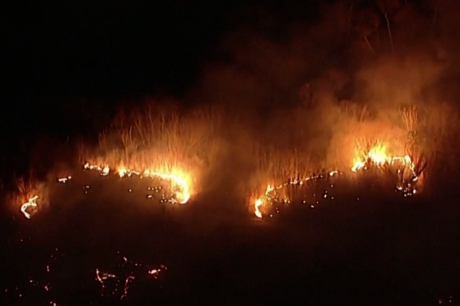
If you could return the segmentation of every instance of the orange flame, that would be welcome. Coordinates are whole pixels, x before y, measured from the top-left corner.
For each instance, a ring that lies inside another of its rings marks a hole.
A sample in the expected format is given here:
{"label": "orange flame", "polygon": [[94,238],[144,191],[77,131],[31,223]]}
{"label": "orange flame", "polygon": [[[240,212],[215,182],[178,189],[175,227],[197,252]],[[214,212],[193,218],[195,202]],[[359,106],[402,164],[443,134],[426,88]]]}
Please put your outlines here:
{"label": "orange flame", "polygon": [[[136,170],[128,169],[120,165],[115,171],[118,175],[118,176],[122,178],[126,176],[130,177],[133,175],[139,176],[140,178],[145,177],[153,179],[154,178],[158,178],[170,181],[177,186],[179,190],[175,191],[175,197],[180,204],[184,204],[188,202],[191,196],[190,188],[188,183],[187,176],[183,174],[173,173],[167,173],[156,171],[147,170],[141,171]],[[99,171],[103,176],[107,176],[109,173],[111,168],[108,165],[103,168],[99,166],[87,163],[84,165],[84,169],[95,170]],[[180,172],[178,171],[171,171],[174,172]]]}

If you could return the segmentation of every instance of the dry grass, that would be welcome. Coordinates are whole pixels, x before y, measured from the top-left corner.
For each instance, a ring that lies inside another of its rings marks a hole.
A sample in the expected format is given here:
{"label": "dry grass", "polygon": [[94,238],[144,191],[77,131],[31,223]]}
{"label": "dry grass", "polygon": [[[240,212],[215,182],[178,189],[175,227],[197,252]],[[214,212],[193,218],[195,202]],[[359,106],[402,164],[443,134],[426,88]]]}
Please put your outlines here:
{"label": "dry grass", "polygon": [[120,167],[142,171],[147,169],[155,171],[186,174],[197,182],[204,173],[204,170],[212,165],[219,149],[217,144],[222,123],[222,115],[220,110],[216,108],[208,108],[181,115],[177,108],[164,108],[147,105],[129,112],[121,110],[113,121],[111,129],[101,134],[99,140],[99,147],[92,152],[83,146],[80,152],[82,160],[103,166],[108,165],[115,168]]}
{"label": "dry grass", "polygon": [[415,171],[420,174],[422,178],[427,179],[429,185],[431,180],[444,180],[460,170],[460,164],[456,156],[460,153],[460,145],[457,143],[460,136],[460,117],[458,111],[448,104],[442,103],[443,104],[416,106],[412,106],[403,110],[402,115],[403,122],[405,123],[408,135],[407,137],[406,150],[413,160],[415,164]]}
{"label": "dry grass", "polygon": [[361,105],[347,100],[345,101],[341,101],[340,106],[340,108],[341,112],[349,118],[357,122],[361,122],[368,121],[371,117],[369,106],[365,104]]}
{"label": "dry grass", "polygon": [[[331,117],[336,119],[336,126],[324,126],[333,133],[331,139],[320,140],[317,148],[311,147],[317,145],[305,137],[312,137],[311,133],[302,134],[302,129],[292,129],[294,134],[285,136],[295,140],[293,145],[289,142],[277,143],[276,136],[270,144],[260,143],[258,139],[245,139],[242,134],[236,143],[245,145],[244,154],[248,154],[251,174],[250,182],[242,182],[242,190],[257,197],[264,193],[267,185],[280,185],[292,179],[301,179],[318,172],[338,169],[345,172],[350,169],[356,159],[363,160],[372,148],[378,148],[390,156],[403,156],[408,154],[414,163],[414,170],[422,181],[428,176],[436,177],[439,172],[445,171],[450,174],[459,169],[460,165],[456,157],[460,150],[457,140],[460,135],[460,115],[448,105],[426,106],[409,106],[400,110],[400,121],[391,116],[382,116],[372,115],[369,106],[348,102],[343,103],[336,109],[331,110]],[[217,108],[204,108],[183,113],[176,107],[158,107],[148,104],[143,107],[129,111],[121,110],[114,119],[110,128],[99,135],[99,143],[96,149],[82,143],[78,144],[80,161],[115,168],[122,167],[135,170],[151,170],[186,175],[193,181],[192,189],[198,190],[207,186],[200,186],[200,179],[210,173],[210,169],[222,163],[218,159],[221,148],[221,139],[226,131],[225,119],[222,110]],[[30,175],[32,179],[18,180],[18,194],[13,202],[22,204],[34,195],[40,193],[42,201],[47,201],[47,192],[44,184],[38,184]],[[386,178],[396,184],[409,175],[406,169],[402,169],[402,175],[397,175],[394,168],[386,167],[383,171]],[[309,125],[308,116],[302,114],[302,121]],[[317,155],[323,149],[327,152],[322,156]],[[328,125],[335,120],[328,120]]]}
{"label": "dry grass", "polygon": [[415,132],[419,129],[419,125],[420,123],[418,117],[418,110],[417,106],[413,105],[411,106],[402,108],[401,113],[401,117],[408,133]]}

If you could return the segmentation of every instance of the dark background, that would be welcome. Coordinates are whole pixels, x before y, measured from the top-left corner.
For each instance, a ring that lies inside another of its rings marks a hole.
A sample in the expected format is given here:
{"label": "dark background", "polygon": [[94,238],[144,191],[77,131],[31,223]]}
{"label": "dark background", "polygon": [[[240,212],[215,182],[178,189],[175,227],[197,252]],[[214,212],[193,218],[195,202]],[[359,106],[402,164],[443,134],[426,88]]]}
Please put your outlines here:
{"label": "dark background", "polygon": [[123,106],[131,107],[147,96],[155,98],[174,97],[184,106],[200,103],[182,97],[199,82],[206,64],[214,62],[226,63],[230,60],[227,54],[218,50],[218,46],[232,30],[245,25],[259,25],[266,17],[267,11],[277,17],[273,28],[301,20],[314,21],[320,8],[326,1],[198,1],[162,0],[157,1],[32,1],[24,3],[9,2],[2,5],[2,37],[1,64],[4,77],[0,116],[1,145],[4,151],[1,168],[2,176],[11,176],[13,172],[22,173],[27,171],[35,143],[63,143],[82,137],[88,142],[97,142],[97,134],[107,128],[117,110]]}

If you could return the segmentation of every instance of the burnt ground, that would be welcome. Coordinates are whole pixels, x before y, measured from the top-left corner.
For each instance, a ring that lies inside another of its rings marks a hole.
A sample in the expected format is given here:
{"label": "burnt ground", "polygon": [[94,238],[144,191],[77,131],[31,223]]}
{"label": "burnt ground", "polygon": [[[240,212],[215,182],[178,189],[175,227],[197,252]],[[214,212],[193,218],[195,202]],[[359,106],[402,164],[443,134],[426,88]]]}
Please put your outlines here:
{"label": "burnt ground", "polygon": [[[460,292],[460,225],[460,209],[456,197],[419,195],[408,199],[379,188],[338,187],[334,200],[323,201],[314,207],[297,201],[281,209],[276,218],[259,220],[251,216],[239,200],[224,196],[219,197],[198,196],[184,206],[167,206],[165,213],[157,202],[146,200],[142,185],[110,178],[99,179],[89,178],[92,191],[84,195],[82,182],[77,179],[66,184],[53,187],[51,204],[29,220],[8,211],[3,214],[1,244],[1,305],[136,305],[300,305],[456,305]],[[105,291],[96,279],[96,268],[119,277],[107,281]],[[127,297],[120,300],[125,280],[128,275],[136,276],[129,286]],[[164,266],[156,279],[146,271]],[[134,189],[132,193],[127,192],[127,185]]]}

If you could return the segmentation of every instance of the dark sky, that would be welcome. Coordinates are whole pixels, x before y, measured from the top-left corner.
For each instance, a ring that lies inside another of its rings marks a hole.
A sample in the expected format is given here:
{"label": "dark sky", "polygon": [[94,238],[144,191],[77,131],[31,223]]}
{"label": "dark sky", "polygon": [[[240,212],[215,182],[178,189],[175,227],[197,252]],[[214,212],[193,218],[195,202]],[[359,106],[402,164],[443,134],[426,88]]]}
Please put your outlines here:
{"label": "dark sky", "polygon": [[[171,96],[183,102],[187,93],[200,94],[201,86],[207,86],[208,95],[215,88],[208,100],[227,95],[227,100],[239,101],[246,106],[249,99],[266,102],[258,90],[272,97],[268,100],[286,100],[286,92],[297,96],[297,89],[310,74],[314,75],[334,66],[346,70],[347,66],[358,66],[365,63],[361,54],[372,57],[361,36],[354,37],[358,31],[346,33],[336,21],[346,17],[350,3],[373,4],[376,10],[376,1],[356,0],[313,0],[309,1],[291,0],[231,0],[213,1],[209,0],[109,1],[72,0],[68,1],[31,1],[25,4],[11,1],[2,8],[2,31],[1,66],[7,81],[3,84],[0,119],[4,127],[0,131],[10,137],[22,129],[47,132],[60,130],[65,125],[77,129],[87,122],[83,115],[91,111],[80,107],[83,101],[91,105],[108,106],[115,111],[114,104],[135,100],[145,96]],[[410,15],[401,14],[400,20],[394,20],[394,32],[409,32],[419,40],[420,35],[405,22],[410,16],[421,15],[419,1],[407,1]],[[372,40],[375,48],[388,46],[386,28],[379,14],[381,25]],[[209,69],[214,63],[239,60],[237,64],[230,62],[228,66],[236,71],[222,69],[217,73]],[[321,9],[334,2],[343,2],[347,10],[339,12],[333,10],[325,13]],[[401,55],[409,40],[399,34],[398,51]],[[104,110],[94,110],[93,115],[102,116]],[[231,97],[236,88],[242,96]],[[253,79],[264,79],[260,82],[249,83]],[[320,26],[313,24],[323,18]],[[234,53],[233,58],[224,50]],[[246,92],[239,87],[248,87]],[[238,70],[243,65],[243,72]]]}
{"label": "dark sky", "polygon": [[7,87],[15,96],[24,94],[33,96],[142,94],[162,90],[179,95],[199,73],[203,64],[215,57],[214,49],[227,31],[241,23],[247,23],[257,18],[259,9],[274,11],[288,22],[295,18],[308,18],[318,3],[301,4],[291,1],[181,1],[177,0],[143,1],[65,1],[40,3],[36,1],[26,5],[11,4],[5,9],[7,34],[4,45],[7,54],[4,59],[9,82]]}
{"label": "dark sky", "polygon": [[10,2],[3,5],[3,17],[2,70],[7,80],[3,85],[3,96],[0,115],[2,139],[10,138],[10,143],[15,143],[18,138],[38,133],[66,135],[88,123],[83,110],[78,108],[83,100],[92,105],[107,106],[114,111],[114,104],[148,95],[165,95],[179,98],[198,81],[205,65],[214,61],[225,61],[226,57],[216,51],[229,32],[244,24],[257,24],[266,16],[265,12],[278,17],[275,23],[282,25],[299,19],[308,20],[315,16],[321,4],[329,1],[271,1],[249,0],[194,1],[176,0],[138,1],[103,1],[72,0],[68,1],[31,1],[27,3]]}

